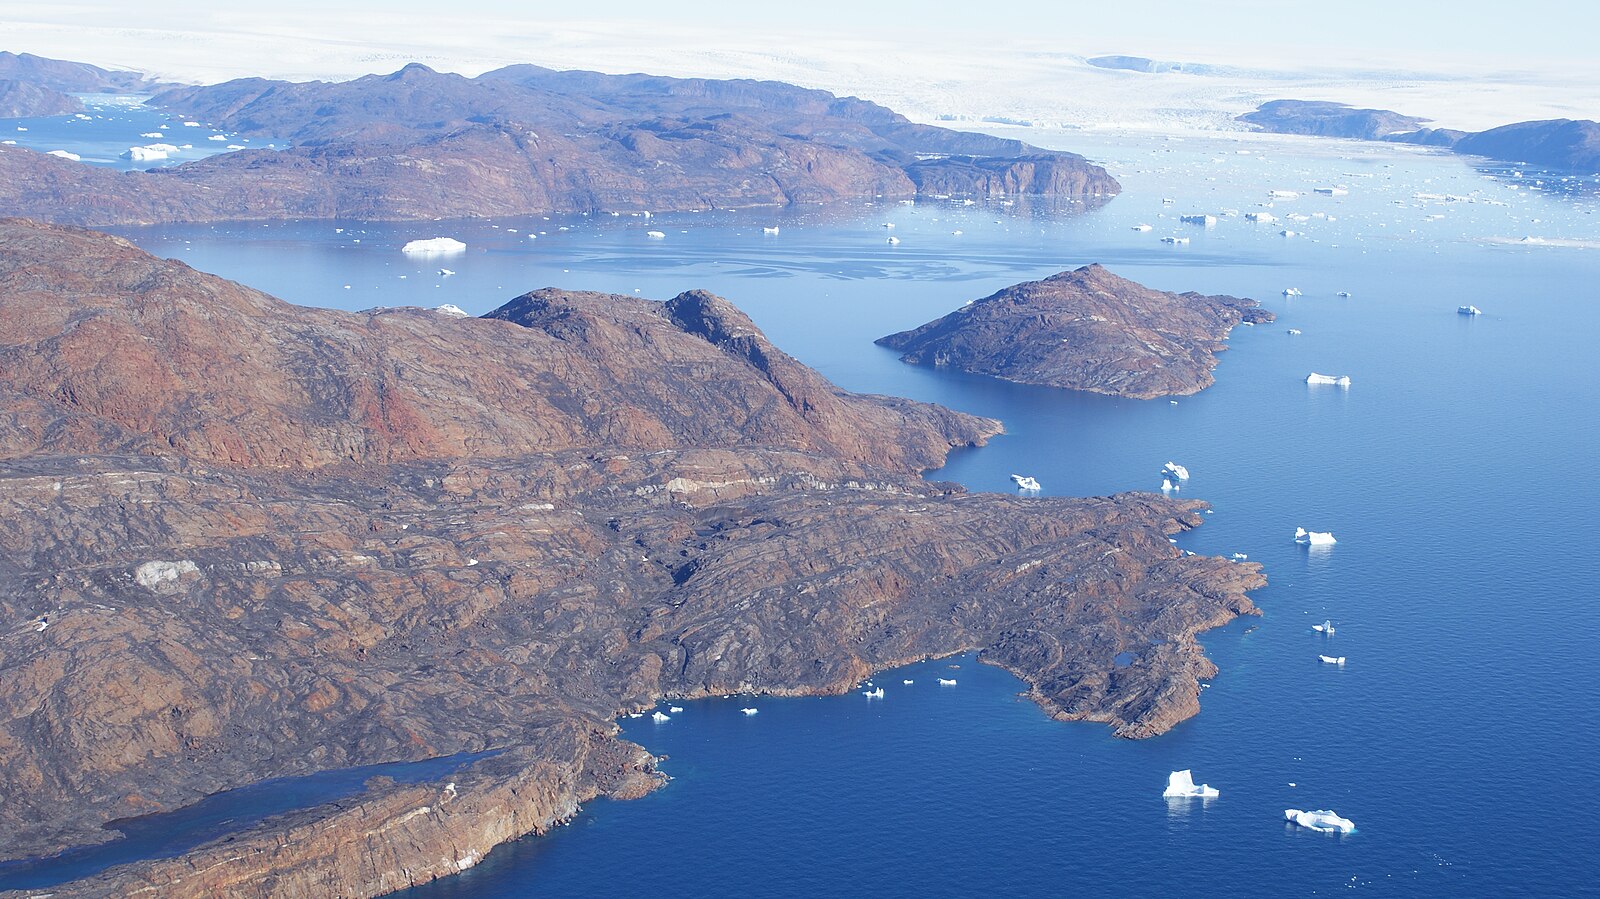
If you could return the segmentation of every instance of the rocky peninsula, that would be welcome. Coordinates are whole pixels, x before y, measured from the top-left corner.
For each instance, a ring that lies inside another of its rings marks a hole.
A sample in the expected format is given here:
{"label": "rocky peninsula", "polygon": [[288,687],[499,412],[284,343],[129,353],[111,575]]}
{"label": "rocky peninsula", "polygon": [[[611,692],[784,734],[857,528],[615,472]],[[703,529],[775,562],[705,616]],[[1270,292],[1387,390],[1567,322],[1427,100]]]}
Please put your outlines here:
{"label": "rocky peninsula", "polygon": [[918,124],[877,104],[775,82],[618,76],[517,65],[468,78],[413,63],[393,73],[340,82],[282,82],[250,77],[217,85],[164,89],[149,104],[235,134],[290,144],[285,148],[239,150],[149,172],[118,172],[14,147],[0,147],[0,213],[70,224],[101,226],[178,222],[343,218],[399,220],[566,213],[706,210],[926,196],[1040,198],[1071,208],[1102,203],[1121,189],[1104,169],[1075,154],[1045,150],[1012,140]]}
{"label": "rocky peninsula", "polygon": [[1140,399],[1195,393],[1215,382],[1212,372],[1233,326],[1274,321],[1275,316],[1247,298],[1156,291],[1114,274],[1096,263],[1036,281],[1013,285],[915,329],[880,338],[876,343],[902,352],[903,362],[953,368],[1023,383],[1080,390]]}
{"label": "rocky peninsula", "polygon": [[1215,673],[1195,635],[1255,609],[1245,592],[1265,583],[1257,565],[1182,554],[1167,537],[1200,524],[1203,505],[1140,494],[1069,500],[974,494],[917,477],[954,447],[983,443],[1000,425],[924,403],[847,393],[780,351],[729,301],[698,291],[661,302],[547,289],[521,296],[482,320],[411,308],[354,313],[296,307],[94,232],[6,219],[0,238],[0,560],[0,859],[28,858],[107,839],[106,821],[184,807],[209,794],[273,777],[486,749],[502,750],[438,783],[371,782],[360,796],[289,813],[170,860],[137,862],[50,891],[56,896],[372,896],[459,872],[504,841],[557,826],[593,796],[637,797],[659,782],[654,758],[618,737],[612,718],[671,696],[839,693],[884,666],[973,649],[1026,679],[1037,702],[1056,718],[1104,722],[1125,738],[1158,735],[1198,711],[1199,682]]}

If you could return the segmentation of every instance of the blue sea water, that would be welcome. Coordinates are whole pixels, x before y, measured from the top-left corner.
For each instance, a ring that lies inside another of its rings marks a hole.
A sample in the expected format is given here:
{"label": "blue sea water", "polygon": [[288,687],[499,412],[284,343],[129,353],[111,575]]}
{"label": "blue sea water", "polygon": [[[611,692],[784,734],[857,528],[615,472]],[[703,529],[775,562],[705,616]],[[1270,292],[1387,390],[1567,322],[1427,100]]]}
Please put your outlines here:
{"label": "blue sea water", "polygon": [[[45,153],[60,151],[74,154],[85,164],[128,170],[143,170],[173,166],[236,149],[277,147],[277,142],[258,138],[253,139],[210,127],[204,123],[186,124],[190,120],[143,105],[145,97],[140,95],[75,94],[84,104],[84,112],[65,116],[0,118],[0,141]],[[164,158],[137,161],[121,156],[131,148],[160,144],[174,148]]]}
{"label": "blue sea water", "polygon": [[[1591,540],[1600,382],[1600,218],[1591,182],[1511,169],[1478,170],[1457,158],[1402,147],[1282,138],[1058,135],[1059,142],[1107,163],[1126,188],[1113,203],[1079,215],[1028,215],[1020,207],[880,204],[833,210],[378,224],[352,222],[125,229],[142,246],[304,304],[345,308],[450,302],[478,315],[533,287],[556,286],[664,297],[700,286],[732,298],[782,347],[849,389],[911,396],[1002,419],[1008,433],[929,474],[980,490],[1008,490],[1010,472],[1035,475],[1052,496],[1159,488],[1161,464],[1172,459],[1193,472],[1180,495],[1211,501],[1216,512],[1181,544],[1199,553],[1247,553],[1272,579],[1254,598],[1265,614],[1209,633],[1204,644],[1222,672],[1202,693],[1202,714],[1157,740],[1117,741],[1101,725],[1056,723],[1016,696],[1018,681],[967,656],[879,675],[887,696],[697,701],[667,724],[624,718],[624,734],[667,756],[668,787],[637,802],[594,802],[570,828],[502,847],[466,874],[414,891],[410,899],[608,894],[818,895],[1320,894],[1353,889],[1396,895],[1592,895],[1600,837],[1582,822],[1600,734],[1600,654],[1594,649],[1600,562]],[[905,365],[871,340],[926,321],[1007,285],[1090,262],[1159,288],[1254,296],[1281,316],[1277,324],[1237,329],[1211,388],[1193,397],[1142,402],[1043,389]],[[1347,837],[1296,831],[1282,820],[1287,808],[1333,808],[1358,824]],[[1168,772],[1183,767],[1222,791],[1219,800],[1169,803],[1159,797]],[[398,253],[408,239],[453,236],[470,245],[462,255],[418,261]],[[1335,532],[1338,545],[1315,552],[1291,543],[1296,526]],[[1311,371],[1352,377],[1349,390],[1306,385]],[[1213,229],[1179,224],[1180,213],[1219,214]],[[1271,212],[1279,222],[1255,225],[1230,212]],[[1338,625],[1331,639],[1309,629],[1326,618]],[[1322,653],[1348,657],[1343,668],[1318,663]]]}

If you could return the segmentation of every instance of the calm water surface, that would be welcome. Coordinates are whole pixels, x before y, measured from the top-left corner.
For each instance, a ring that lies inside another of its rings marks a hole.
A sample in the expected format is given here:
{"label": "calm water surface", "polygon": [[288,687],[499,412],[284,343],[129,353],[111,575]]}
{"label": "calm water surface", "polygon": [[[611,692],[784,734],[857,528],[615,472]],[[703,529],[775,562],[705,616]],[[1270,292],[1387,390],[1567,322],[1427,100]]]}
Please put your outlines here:
{"label": "calm water surface", "polygon": [[[669,757],[670,786],[642,801],[593,804],[570,829],[500,848],[467,874],[416,891],[412,898],[611,894],[1112,894],[1318,894],[1354,889],[1400,895],[1592,894],[1600,837],[1582,821],[1600,736],[1600,661],[1594,633],[1600,571],[1587,520],[1600,499],[1594,464],[1600,389],[1600,250],[1522,243],[1524,237],[1600,240],[1591,185],[1523,172],[1480,173],[1458,159],[1403,148],[1312,140],[1061,135],[1060,142],[1106,162],[1127,188],[1111,205],[1078,216],[1032,215],[1000,206],[864,205],[848,211],[473,221],[393,225],[319,223],[126,230],[142,246],[304,304],[349,308],[452,302],[478,315],[529,289],[557,285],[662,298],[699,286],[732,298],[781,346],[847,388],[910,396],[1004,419],[1008,433],[933,474],[981,490],[1008,490],[1010,472],[1035,475],[1051,495],[1091,495],[1158,487],[1161,463],[1176,460],[1194,474],[1181,494],[1210,500],[1216,512],[1182,544],[1199,553],[1243,552],[1266,565],[1272,584],[1254,595],[1266,615],[1209,633],[1205,641],[1222,674],[1202,693],[1202,714],[1159,740],[1120,742],[1099,725],[1054,723],[1016,696],[1018,682],[967,657],[879,675],[887,697],[694,702],[667,724],[624,718],[625,735]],[[1211,389],[1173,404],[1073,394],[906,366],[870,342],[1016,282],[1091,262],[1160,288],[1255,296],[1280,315],[1278,324],[1237,330]],[[1281,820],[1284,807],[1333,808],[1359,826],[1344,838],[1291,830]],[[1180,767],[1222,790],[1219,800],[1170,804],[1159,797],[1167,772]],[[467,253],[431,261],[402,256],[404,241],[437,235],[465,240]],[[1334,531],[1339,545],[1312,553],[1290,542],[1295,526]],[[1351,389],[1307,387],[1310,371],[1351,376]],[[1180,213],[1219,214],[1213,229],[1178,224]],[[1330,640],[1309,629],[1327,617],[1339,628]],[[1349,658],[1343,669],[1318,664],[1320,652]],[[1275,215],[1271,225],[1243,221],[1251,210]],[[954,663],[959,687],[937,688]]]}

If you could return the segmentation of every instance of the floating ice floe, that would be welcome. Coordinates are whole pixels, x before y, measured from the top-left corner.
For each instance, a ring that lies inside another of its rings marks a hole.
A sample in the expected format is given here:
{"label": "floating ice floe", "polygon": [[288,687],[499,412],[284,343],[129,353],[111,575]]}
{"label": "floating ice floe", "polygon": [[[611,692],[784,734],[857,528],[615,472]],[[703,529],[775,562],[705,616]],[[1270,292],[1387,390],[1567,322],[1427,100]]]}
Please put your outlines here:
{"label": "floating ice floe", "polygon": [[1341,666],[1345,665],[1346,657],[1335,657],[1324,655],[1319,655],[1319,659],[1322,663]]}
{"label": "floating ice floe", "polygon": [[214,142],[221,142],[229,139],[224,135],[210,135],[207,139]]}
{"label": "floating ice floe", "polygon": [[1321,624],[1316,624],[1312,625],[1312,630],[1328,635],[1333,635],[1335,632],[1335,626],[1332,625],[1331,620],[1326,620]]}
{"label": "floating ice floe", "polygon": [[663,232],[655,230],[646,231],[646,238],[654,240],[663,240],[667,235]]}
{"label": "floating ice floe", "polygon": [[184,127],[202,127],[200,122],[194,121],[186,121],[182,123]]}
{"label": "floating ice floe", "polygon": [[1030,476],[1024,476],[1013,474],[1010,476],[1019,490],[1036,491],[1042,489],[1040,483],[1034,478]]}
{"label": "floating ice floe", "polygon": [[1246,221],[1261,223],[1271,223],[1277,220],[1275,216],[1270,213],[1262,212],[1248,212],[1243,215]]}
{"label": "floating ice floe", "polygon": [[1459,314],[1473,316],[1482,314],[1482,310],[1474,305],[1466,305],[1462,306],[1459,306],[1457,310]]}
{"label": "floating ice floe", "polygon": [[1351,380],[1349,376],[1334,376],[1321,374],[1313,372],[1307,376],[1306,383],[1312,385],[1326,385],[1344,387],[1348,388],[1351,384]]}
{"label": "floating ice floe", "polygon": [[870,699],[880,699],[884,697],[884,692],[883,688],[879,687],[873,690],[868,690],[863,692],[864,696]]}
{"label": "floating ice floe", "polygon": [[1348,189],[1337,187],[1320,187],[1314,189],[1314,193],[1327,196],[1344,196],[1349,194]]}
{"label": "floating ice floe", "polygon": [[1187,769],[1180,771],[1175,771],[1170,773],[1168,784],[1163,793],[1163,798],[1215,798],[1220,795],[1218,790],[1211,787],[1207,784],[1196,785],[1193,780],[1191,770]]}
{"label": "floating ice floe", "polygon": [[1292,230],[1286,229],[1279,232],[1280,236],[1288,238],[1299,236],[1299,232]]}
{"label": "floating ice floe", "polygon": [[744,708],[740,711],[746,716],[753,716],[758,714],[759,710],[755,708]]}
{"label": "floating ice floe", "polygon": [[953,686],[957,685],[957,681],[954,679],[938,678],[938,683],[942,686]]}
{"label": "floating ice floe", "polygon": [[670,716],[659,711],[655,711],[652,715],[652,720],[658,723],[663,723],[671,720]]}
{"label": "floating ice floe", "polygon": [[1148,232],[1153,230],[1153,226],[1146,224],[1139,224],[1131,227],[1133,231],[1140,232]]}
{"label": "floating ice floe", "polygon": [[1299,192],[1287,190],[1272,190],[1269,195],[1276,199],[1294,199],[1300,196]]}
{"label": "floating ice floe", "polygon": [[1337,833],[1348,833],[1356,829],[1353,821],[1339,816],[1332,810],[1303,811],[1298,809],[1285,809],[1286,820],[1299,826],[1321,832]]}
{"label": "floating ice floe", "polygon": [[1180,480],[1185,480],[1189,479],[1189,473],[1186,467],[1167,461],[1163,468],[1163,474],[1166,475],[1170,474]]}
{"label": "floating ice floe", "polygon": [[1302,545],[1331,545],[1337,542],[1332,532],[1310,532],[1301,527],[1297,527],[1295,534],[1295,542]]}
{"label": "floating ice floe", "polygon": [[53,156],[76,162],[81,161],[81,157],[77,154],[64,150],[57,149],[48,151],[47,155]]}
{"label": "floating ice floe", "polygon": [[1216,217],[1208,214],[1195,214],[1193,215],[1181,215],[1179,219],[1181,223],[1199,225],[1206,227],[1212,227],[1216,225],[1218,221]]}
{"label": "floating ice floe", "polygon": [[402,247],[402,252],[409,255],[421,255],[425,256],[454,254],[463,252],[468,248],[465,243],[453,238],[445,237],[412,240]]}
{"label": "floating ice floe", "polygon": [[1287,330],[1287,334],[1293,336],[1298,336],[1302,334],[1302,330],[1291,328]]}
{"label": "floating ice floe", "polygon": [[435,312],[444,315],[452,317],[468,317],[469,314],[455,305],[446,303],[433,308]]}
{"label": "floating ice floe", "polygon": [[776,235],[780,233],[780,229],[777,225],[772,227],[763,227],[762,230],[763,234]]}

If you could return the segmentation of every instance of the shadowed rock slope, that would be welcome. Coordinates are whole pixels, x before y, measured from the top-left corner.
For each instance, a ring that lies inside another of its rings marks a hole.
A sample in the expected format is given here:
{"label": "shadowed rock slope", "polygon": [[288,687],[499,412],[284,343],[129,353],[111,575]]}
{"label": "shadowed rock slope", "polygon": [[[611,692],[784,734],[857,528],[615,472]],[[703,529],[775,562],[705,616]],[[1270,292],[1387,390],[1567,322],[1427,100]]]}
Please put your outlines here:
{"label": "shadowed rock slope", "polygon": [[151,102],[169,111],[247,135],[293,141],[290,149],[237,151],[150,172],[115,172],[11,147],[0,153],[0,212],[74,224],[99,225],[163,222],[336,217],[391,220],[528,214],[782,206],[934,193],[967,196],[1043,196],[1065,205],[1098,203],[1121,189],[1103,169],[1074,154],[1041,150],[1021,142],[918,124],[874,103],[772,82],[614,76],[514,66],[471,79],[413,64],[394,73],[342,82],[289,83],[256,78],[161,92]]}
{"label": "shadowed rock slope", "polygon": [[877,343],[902,352],[903,362],[951,367],[1023,383],[1082,390],[1140,399],[1192,394],[1212,384],[1217,353],[1226,349],[1225,338],[1234,325],[1274,321],[1274,315],[1246,298],[1157,291],[1117,276],[1097,264],[1009,287],[918,328],[880,338]]}
{"label": "shadowed rock slope", "polygon": [[649,754],[618,739],[612,717],[673,696],[840,693],[882,666],[975,648],[1030,682],[1035,700],[1056,717],[1106,722],[1128,738],[1159,734],[1197,711],[1198,681],[1214,673],[1194,635],[1254,609],[1244,592],[1264,583],[1257,566],[1183,555],[1166,537],[1199,524],[1202,505],[1145,495],[1041,500],[964,492],[914,476],[951,446],[981,440],[995,424],[926,405],[843,393],[776,349],[729,303],[697,292],[664,303],[540,290],[478,321],[413,310],[358,314],[299,308],[143,253],[116,238],[14,221],[0,223],[0,403],[8,441],[0,469],[0,757],[0,858],[21,858],[107,838],[104,821],[181,807],[215,791],[286,774],[492,748],[504,751],[448,778],[456,785],[371,782],[363,795],[275,818],[174,860],[134,863],[51,891],[61,896],[372,896],[463,870],[500,842],[557,825],[594,795],[637,796],[659,782]]}

